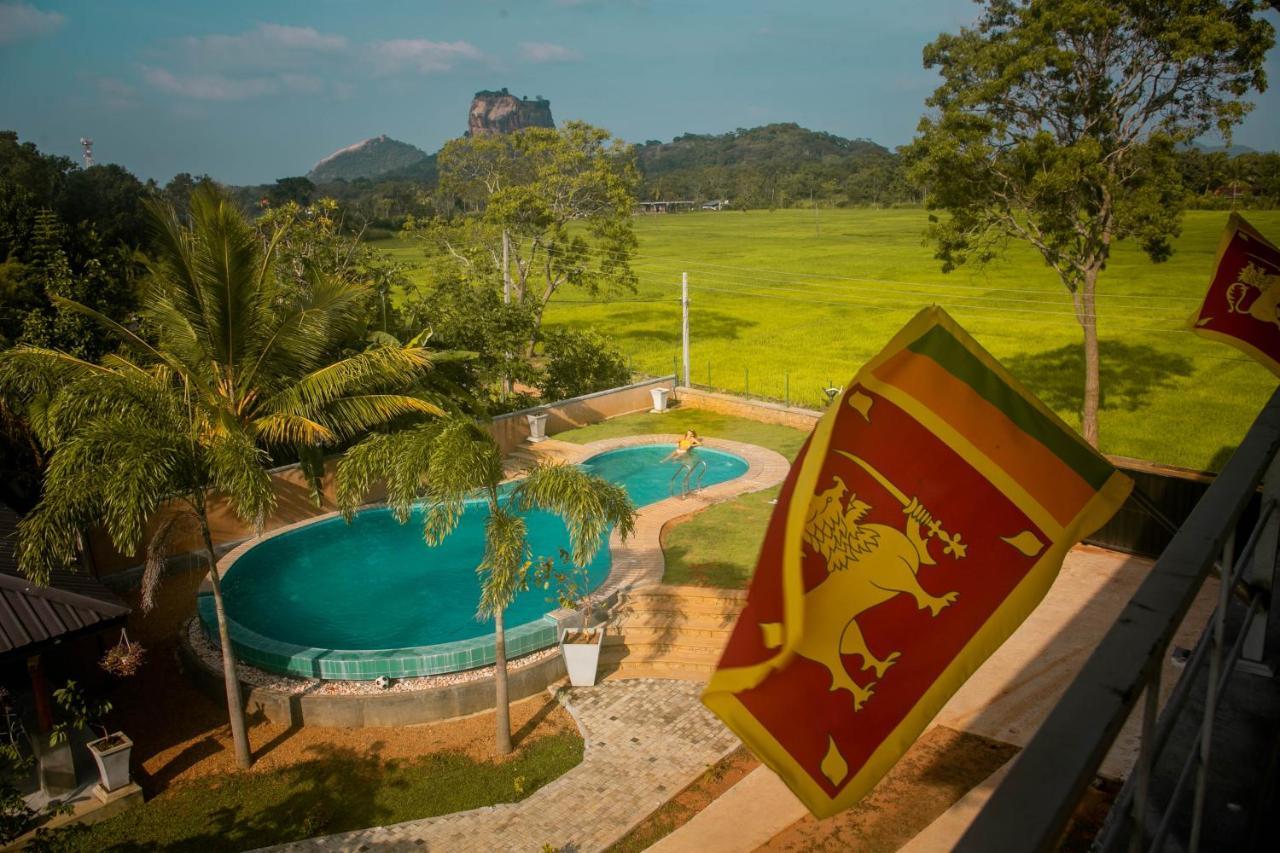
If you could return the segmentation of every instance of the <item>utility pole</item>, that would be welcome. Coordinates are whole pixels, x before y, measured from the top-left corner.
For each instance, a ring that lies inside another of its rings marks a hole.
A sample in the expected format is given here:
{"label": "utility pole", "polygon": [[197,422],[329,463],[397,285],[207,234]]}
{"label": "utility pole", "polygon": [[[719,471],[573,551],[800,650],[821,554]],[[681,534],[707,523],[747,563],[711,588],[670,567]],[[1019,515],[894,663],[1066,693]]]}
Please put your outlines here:
{"label": "utility pole", "polygon": [[688,275],[685,271],[682,275],[682,329],[683,369],[684,383],[685,387],[691,387],[690,352],[689,339],[689,306],[688,283]]}

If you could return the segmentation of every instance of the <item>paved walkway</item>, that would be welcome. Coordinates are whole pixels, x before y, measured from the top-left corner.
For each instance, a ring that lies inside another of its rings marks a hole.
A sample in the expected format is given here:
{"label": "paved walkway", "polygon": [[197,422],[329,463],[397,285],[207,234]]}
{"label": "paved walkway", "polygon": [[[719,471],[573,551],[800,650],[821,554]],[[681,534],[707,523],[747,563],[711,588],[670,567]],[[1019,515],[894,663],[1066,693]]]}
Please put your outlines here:
{"label": "paved walkway", "polygon": [[320,838],[272,849],[298,851],[412,850],[417,851],[517,851],[535,853],[548,843],[559,850],[588,853],[606,848],[738,745],[738,741],[698,700],[702,684],[658,679],[638,679],[603,683],[593,688],[566,688],[557,695],[582,729],[586,749],[582,764],[519,802]]}

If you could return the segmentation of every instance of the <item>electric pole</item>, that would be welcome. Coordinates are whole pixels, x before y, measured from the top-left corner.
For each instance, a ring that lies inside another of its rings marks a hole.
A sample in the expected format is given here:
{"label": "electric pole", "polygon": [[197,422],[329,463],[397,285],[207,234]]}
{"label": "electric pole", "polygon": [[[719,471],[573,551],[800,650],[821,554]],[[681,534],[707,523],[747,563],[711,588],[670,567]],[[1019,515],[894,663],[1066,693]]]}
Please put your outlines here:
{"label": "electric pole", "polygon": [[684,387],[691,387],[690,349],[689,342],[689,306],[688,283],[688,275],[686,271],[682,275],[682,319],[683,365]]}

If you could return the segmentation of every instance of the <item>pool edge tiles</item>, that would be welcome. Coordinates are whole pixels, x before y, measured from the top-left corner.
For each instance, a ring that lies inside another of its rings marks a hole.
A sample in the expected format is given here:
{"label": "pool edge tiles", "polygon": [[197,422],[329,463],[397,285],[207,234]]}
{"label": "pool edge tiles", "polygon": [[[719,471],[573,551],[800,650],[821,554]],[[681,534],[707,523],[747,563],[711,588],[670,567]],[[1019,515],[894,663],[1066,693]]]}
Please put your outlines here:
{"label": "pool edge tiles", "polygon": [[[238,660],[270,672],[324,680],[372,680],[384,675],[393,679],[442,675],[493,665],[496,658],[493,634],[425,646],[392,649],[346,650],[309,647],[267,637],[228,619],[228,631]],[[558,621],[550,614],[505,630],[506,647],[509,659],[547,648],[558,642]],[[202,632],[215,647],[220,647],[212,593],[203,593],[197,596],[197,610]]]}
{"label": "pool edge tiles", "polygon": [[[237,622],[231,614],[226,614],[232,647],[240,661],[268,672],[324,680],[372,680],[381,676],[403,678],[444,675],[492,665],[496,659],[493,633],[428,645],[367,649],[339,649],[310,646],[273,638]],[[507,656],[512,659],[554,646],[558,642],[561,619],[549,613],[505,629]],[[333,519],[339,513],[329,513],[277,529],[253,541],[242,543],[219,561],[219,576],[224,577],[246,553],[262,543]],[[197,613],[203,633],[215,647],[220,646],[212,592],[207,582],[197,599]],[[708,448],[744,464],[745,468],[719,483],[741,480],[753,469],[750,459],[732,449]],[[576,462],[580,465],[629,447],[603,447]],[[612,564],[608,573],[595,588],[596,593],[610,586],[618,567]],[[641,512],[666,500],[662,499],[641,505]],[[635,447],[650,446],[656,442],[638,441]]]}

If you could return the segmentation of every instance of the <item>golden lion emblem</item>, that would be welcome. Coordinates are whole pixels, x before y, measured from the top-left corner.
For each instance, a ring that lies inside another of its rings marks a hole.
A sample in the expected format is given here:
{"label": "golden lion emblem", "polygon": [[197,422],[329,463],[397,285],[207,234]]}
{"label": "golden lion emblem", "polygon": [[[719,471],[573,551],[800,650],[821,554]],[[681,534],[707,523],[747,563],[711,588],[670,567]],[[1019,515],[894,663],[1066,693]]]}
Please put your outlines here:
{"label": "golden lion emblem", "polygon": [[1244,313],[1261,322],[1274,324],[1280,328],[1280,275],[1271,274],[1254,263],[1249,263],[1241,272],[1237,281],[1228,286],[1225,296],[1231,313]]}
{"label": "golden lion emblem", "polygon": [[[927,609],[935,617],[959,598],[955,590],[934,596],[922,587],[917,576],[921,565],[935,565],[928,546],[930,537],[943,540],[946,553],[959,560],[965,556],[966,545],[946,531],[915,498],[909,499],[861,458],[842,453],[868,471],[904,504],[905,532],[892,526],[862,521],[872,507],[849,491],[842,478],[834,476],[830,487],[811,498],[803,539],[806,549],[825,558],[827,577],[805,595],[804,631],[795,652],[827,668],[832,678],[830,691],[847,690],[852,695],[856,712],[871,698],[876,681],[860,686],[851,677],[840,656],[857,654],[861,659],[861,671],[874,670],[877,680],[900,658],[900,651],[888,651],[881,657],[872,652],[857,620],[860,615],[900,594],[910,595],[919,609]],[[781,644],[781,626],[765,625],[766,644],[775,647]]]}

